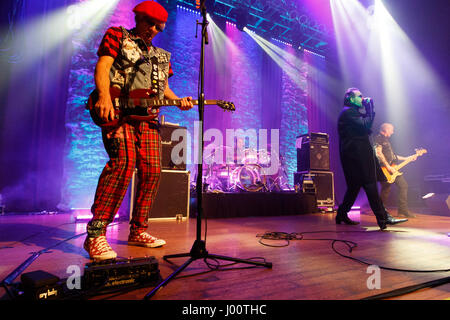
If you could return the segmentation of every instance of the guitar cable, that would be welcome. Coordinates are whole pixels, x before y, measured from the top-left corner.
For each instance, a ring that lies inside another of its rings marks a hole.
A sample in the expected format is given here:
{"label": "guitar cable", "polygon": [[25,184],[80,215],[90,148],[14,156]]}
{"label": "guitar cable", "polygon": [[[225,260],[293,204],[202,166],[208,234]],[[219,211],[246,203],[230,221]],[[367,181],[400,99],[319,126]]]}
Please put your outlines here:
{"label": "guitar cable", "polygon": [[[344,243],[347,247],[350,254],[358,246],[356,242],[350,240],[331,238],[320,238],[304,239],[304,234],[329,233],[370,233],[379,232],[378,230],[370,231],[362,231],[364,230],[349,231],[323,230],[325,231],[296,232],[291,233],[281,232],[266,232],[263,234],[257,234],[256,237],[260,238],[259,243],[265,246],[274,247],[288,247],[291,241],[298,240],[321,241],[332,241],[331,246],[334,252],[340,256],[369,266],[375,264],[342,253],[337,250],[335,246],[338,243]],[[391,271],[418,273],[431,273],[450,272],[450,267],[442,269],[420,270],[403,269],[384,266],[377,266],[381,269]],[[285,244],[281,245],[275,245],[269,244],[263,240],[285,241]]]}

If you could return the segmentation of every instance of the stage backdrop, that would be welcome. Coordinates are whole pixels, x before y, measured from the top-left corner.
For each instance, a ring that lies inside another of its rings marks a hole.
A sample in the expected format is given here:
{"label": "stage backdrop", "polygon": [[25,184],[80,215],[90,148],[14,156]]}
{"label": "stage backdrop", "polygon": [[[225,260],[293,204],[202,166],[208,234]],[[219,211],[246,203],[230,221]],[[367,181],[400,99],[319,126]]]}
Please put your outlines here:
{"label": "stage backdrop", "polygon": [[[316,108],[317,97],[312,97],[308,89],[309,77],[317,77],[317,72],[309,72],[311,66],[323,64],[323,58],[314,56],[304,59],[306,54],[280,43],[280,48],[298,57],[295,68],[298,72],[295,79],[290,78],[249,35],[228,24],[221,27],[228,40],[224,40],[215,34],[217,30],[210,27],[210,44],[206,46],[205,94],[207,99],[222,99],[234,102],[237,110],[233,113],[225,113],[216,106],[207,106],[205,113],[205,129],[216,128],[222,131],[225,140],[227,129],[269,129],[279,129],[280,143],[280,153],[284,158],[290,184],[293,184],[293,173],[296,169],[296,158],[295,137],[308,131],[308,103]],[[83,101],[94,87],[93,74],[96,58],[96,51],[102,37],[108,26],[134,27],[134,17],[131,12],[136,1],[120,1],[115,9],[89,38],[82,41],[73,40],[76,53],[73,57],[70,72],[69,96],[67,106],[64,172],[61,207],[89,207],[92,203],[98,177],[107,160],[102,144],[99,129],[94,126],[90,120],[87,112],[83,110]],[[200,54],[200,39],[195,37],[196,20],[202,18],[197,14],[174,8],[170,12],[166,30],[155,38],[155,44],[171,52],[174,74],[169,81],[170,86],[177,95],[197,97]],[[192,137],[194,136],[194,123],[198,118],[197,108],[187,112],[183,112],[174,107],[162,110],[166,121],[187,127]],[[196,166],[192,164],[187,166],[191,173],[191,177],[195,177]],[[312,93],[319,97],[317,79],[312,79],[317,89]]]}
{"label": "stage backdrop", "polygon": [[[1,179],[0,189],[7,211],[35,211],[91,207],[98,178],[108,158],[102,145],[100,130],[91,121],[85,107],[88,95],[94,88],[93,74],[97,58],[96,52],[104,33],[109,26],[135,27],[133,8],[140,1],[118,0],[110,11],[98,13],[85,21],[74,19],[74,5],[88,1],[67,0],[19,1],[12,0],[1,3],[9,14],[4,16],[13,45],[2,49],[2,65],[6,76],[2,81],[2,99],[5,103],[1,111]],[[251,36],[232,25],[217,21],[218,27],[208,26],[210,44],[206,46],[206,98],[234,101],[237,111],[233,113],[225,113],[216,106],[207,106],[205,113],[205,129],[219,129],[225,138],[226,129],[242,130],[279,129],[280,153],[283,157],[290,185],[296,168],[295,138],[311,130],[331,133],[328,129],[333,128],[340,102],[328,93],[327,61],[322,58],[277,42],[270,41],[285,53],[276,55],[284,59],[281,64],[260,47]],[[195,37],[197,20],[201,20],[200,15],[177,8],[171,0],[167,28],[155,38],[155,44],[171,52],[174,74],[168,82],[176,95],[197,97],[200,54],[200,39]],[[194,138],[194,125],[198,118],[197,108],[183,113],[174,106],[163,110],[166,121],[187,127]],[[196,174],[196,164],[188,164],[192,179]],[[39,22],[46,28],[32,27]]]}

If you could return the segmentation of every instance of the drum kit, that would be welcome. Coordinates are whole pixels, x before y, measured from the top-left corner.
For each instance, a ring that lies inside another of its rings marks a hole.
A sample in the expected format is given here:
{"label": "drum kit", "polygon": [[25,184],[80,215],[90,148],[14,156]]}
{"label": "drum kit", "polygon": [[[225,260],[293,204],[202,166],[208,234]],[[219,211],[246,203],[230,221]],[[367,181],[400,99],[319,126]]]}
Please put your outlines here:
{"label": "drum kit", "polygon": [[[204,171],[203,175],[206,192],[214,192],[218,193],[225,192],[263,192],[290,191],[287,174],[283,157],[278,155],[275,151],[270,152],[265,149],[247,149],[235,156],[226,145],[215,148],[214,152],[208,155],[204,159]],[[217,159],[225,159],[229,154],[233,154],[233,159],[227,159],[227,161],[217,161]],[[277,165],[276,170],[269,165]]]}

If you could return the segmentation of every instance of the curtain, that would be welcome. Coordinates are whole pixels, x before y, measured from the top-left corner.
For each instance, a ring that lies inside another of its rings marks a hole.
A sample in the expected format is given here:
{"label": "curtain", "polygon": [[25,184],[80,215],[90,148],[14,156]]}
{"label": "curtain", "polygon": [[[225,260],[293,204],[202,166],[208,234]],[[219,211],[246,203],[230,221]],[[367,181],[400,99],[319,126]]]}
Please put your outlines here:
{"label": "curtain", "polygon": [[[43,34],[30,27],[32,23],[44,21],[56,10],[68,5],[68,1],[44,0],[40,1],[25,0],[21,1],[2,1],[3,12],[2,27],[10,31],[2,36],[1,67],[6,77],[2,79],[1,92],[2,103],[0,126],[0,191],[7,211],[31,211],[54,210],[60,199],[63,151],[65,136],[65,109],[68,87],[68,64],[71,54],[70,41],[63,41],[55,46],[48,44],[53,34]],[[59,32],[62,30],[54,30],[51,32]]]}
{"label": "curtain", "polygon": [[305,51],[304,57],[308,65],[308,96],[307,100],[308,118],[308,124],[309,132],[321,132],[329,134],[330,166],[330,171],[334,172],[334,176],[335,196],[337,201],[341,199],[345,191],[345,179],[340,164],[337,125],[337,120],[342,107],[342,103],[345,90],[338,71],[336,68],[336,63]]}

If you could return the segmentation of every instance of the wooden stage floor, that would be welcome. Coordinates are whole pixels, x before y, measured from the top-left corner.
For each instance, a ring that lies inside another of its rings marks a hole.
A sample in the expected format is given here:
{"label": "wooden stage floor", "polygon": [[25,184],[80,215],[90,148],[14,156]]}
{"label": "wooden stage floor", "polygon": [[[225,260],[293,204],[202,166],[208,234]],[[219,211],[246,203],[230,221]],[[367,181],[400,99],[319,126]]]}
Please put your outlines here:
{"label": "wooden stage floor", "polygon": [[[331,247],[332,241],[315,239],[346,239],[358,244],[351,254],[344,243],[335,243],[335,247],[339,253],[363,260],[370,265],[412,270],[448,270],[450,266],[450,217],[421,214],[405,223],[388,227],[387,231],[379,231],[373,214],[351,213],[351,218],[362,222],[357,226],[335,225],[333,212],[290,216],[246,217],[208,220],[206,242],[209,253],[246,259],[261,256],[274,265],[271,269],[261,267],[253,268],[204,272],[210,270],[202,260],[197,260],[181,273],[182,278],[174,279],[154,296],[154,300],[356,300],[433,280],[449,277],[450,272],[427,273],[381,270],[381,289],[369,289],[367,283],[372,273],[368,273],[368,265],[340,256]],[[85,232],[86,223],[75,223],[71,214],[49,215],[12,215],[0,216],[0,279],[4,278],[29,257],[31,253],[53,246],[59,242]],[[189,252],[196,235],[196,220],[191,218],[183,221],[167,220],[151,221],[149,231],[153,235],[165,239],[167,243],[163,248],[149,249],[127,245],[128,222],[121,222],[108,228],[107,238],[119,256],[124,258],[150,256],[156,257],[163,279],[177,268],[162,259],[163,255]],[[24,271],[43,270],[63,278],[68,278],[67,268],[71,265],[77,265],[83,270],[84,265],[90,261],[82,246],[85,236],[83,235],[62,243],[43,254]],[[425,289],[394,298],[412,300],[441,300],[450,298],[450,283]],[[268,244],[282,246],[278,247],[261,245],[258,235],[266,232],[303,233],[303,240],[280,241],[266,240]],[[97,296],[91,299],[141,300],[151,288],[144,288],[122,294]],[[9,300],[4,289],[0,288],[0,299]],[[186,257],[171,260],[178,265],[185,263]],[[234,268],[248,266],[241,264],[224,268]],[[203,223],[202,238],[205,229]],[[220,264],[229,264],[225,260]],[[197,274],[190,277],[183,276]]]}

